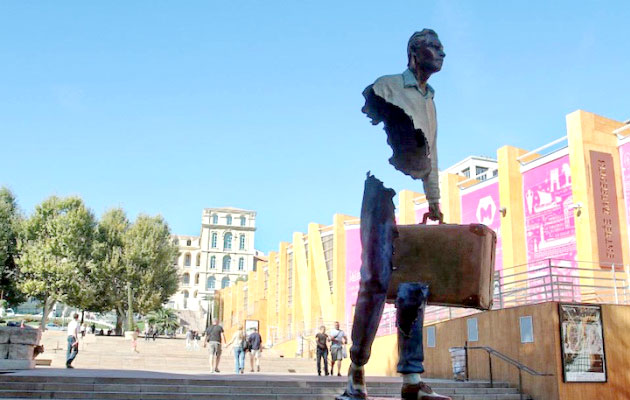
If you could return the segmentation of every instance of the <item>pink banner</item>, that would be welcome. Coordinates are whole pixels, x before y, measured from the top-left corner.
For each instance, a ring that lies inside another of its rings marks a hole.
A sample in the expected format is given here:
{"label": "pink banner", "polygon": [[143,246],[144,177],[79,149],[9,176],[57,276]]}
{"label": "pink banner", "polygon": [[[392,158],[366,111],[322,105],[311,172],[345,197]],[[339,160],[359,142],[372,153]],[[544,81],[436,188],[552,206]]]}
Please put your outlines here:
{"label": "pink banner", "polygon": [[501,217],[499,195],[499,187],[498,180],[495,179],[493,183],[487,182],[481,183],[461,193],[462,224],[480,223],[486,225],[497,233],[497,240],[495,264],[495,270],[499,271],[502,270],[502,247],[500,227],[501,227]]}
{"label": "pink banner", "polygon": [[630,221],[630,142],[624,144],[619,147],[622,175],[622,184],[624,196],[624,203],[626,215],[626,222]]}
{"label": "pink banner", "polygon": [[[552,294],[542,294],[545,290],[549,291],[550,287],[543,287],[549,284],[549,270],[539,268],[551,265],[564,268],[553,269],[553,275],[558,275],[554,279],[554,288],[560,287],[555,282],[578,283],[577,273],[573,269],[576,265],[575,260],[577,253],[575,234],[574,211],[570,206],[573,204],[572,193],[571,174],[568,154],[557,159],[531,169],[523,173],[523,186],[528,268],[530,272],[530,287],[541,286],[530,291],[530,293],[540,293],[534,296],[535,299],[544,299]],[[577,300],[579,293],[568,293],[564,290],[561,294],[554,293],[555,298]]]}
{"label": "pink banner", "polygon": [[[346,301],[345,305],[346,331],[351,332],[354,315],[354,310],[360,285],[361,252],[362,248],[360,238],[360,228],[357,226],[346,229]],[[386,304],[376,336],[383,336],[396,332],[395,323],[395,307],[391,304]]]}

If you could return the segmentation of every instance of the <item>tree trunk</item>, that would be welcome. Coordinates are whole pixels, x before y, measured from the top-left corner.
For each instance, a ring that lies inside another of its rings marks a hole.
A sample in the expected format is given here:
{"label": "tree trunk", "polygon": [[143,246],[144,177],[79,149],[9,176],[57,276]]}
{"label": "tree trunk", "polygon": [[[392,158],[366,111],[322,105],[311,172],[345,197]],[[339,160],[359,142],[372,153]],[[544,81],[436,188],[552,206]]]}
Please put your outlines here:
{"label": "tree trunk", "polygon": [[116,325],[115,329],[116,335],[122,335],[123,333],[123,325],[126,317],[124,311],[118,308],[116,310]]}
{"label": "tree trunk", "polygon": [[42,317],[40,323],[40,327],[43,333],[46,329],[46,323],[48,318],[48,314],[50,313],[52,305],[54,304],[54,300],[51,300],[50,297],[45,297],[43,303]]}

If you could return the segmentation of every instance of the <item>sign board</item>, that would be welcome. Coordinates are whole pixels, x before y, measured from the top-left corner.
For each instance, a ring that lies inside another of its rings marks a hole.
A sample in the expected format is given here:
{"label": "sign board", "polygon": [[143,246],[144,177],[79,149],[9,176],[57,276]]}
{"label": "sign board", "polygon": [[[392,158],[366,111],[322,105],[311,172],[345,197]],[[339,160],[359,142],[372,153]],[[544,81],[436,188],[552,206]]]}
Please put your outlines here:
{"label": "sign board", "polygon": [[607,264],[613,264],[623,265],[619,218],[619,213],[613,159],[611,154],[594,151],[590,151],[591,180],[593,189],[593,196],[595,212],[599,261],[606,264],[602,265],[604,267],[611,267]]}

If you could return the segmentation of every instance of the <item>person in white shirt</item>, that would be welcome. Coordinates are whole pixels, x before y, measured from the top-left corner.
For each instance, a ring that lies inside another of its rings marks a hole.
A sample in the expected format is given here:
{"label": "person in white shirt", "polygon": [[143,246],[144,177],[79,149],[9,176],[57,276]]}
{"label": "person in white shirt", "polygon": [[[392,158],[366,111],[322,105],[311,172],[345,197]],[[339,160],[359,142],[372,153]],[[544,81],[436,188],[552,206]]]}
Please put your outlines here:
{"label": "person in white shirt", "polygon": [[68,344],[67,353],[66,368],[73,368],[71,364],[76,357],[78,353],[79,349],[79,333],[80,325],[78,321],[79,316],[76,312],[73,316],[73,320],[68,324],[67,331],[68,336],[67,339]]}

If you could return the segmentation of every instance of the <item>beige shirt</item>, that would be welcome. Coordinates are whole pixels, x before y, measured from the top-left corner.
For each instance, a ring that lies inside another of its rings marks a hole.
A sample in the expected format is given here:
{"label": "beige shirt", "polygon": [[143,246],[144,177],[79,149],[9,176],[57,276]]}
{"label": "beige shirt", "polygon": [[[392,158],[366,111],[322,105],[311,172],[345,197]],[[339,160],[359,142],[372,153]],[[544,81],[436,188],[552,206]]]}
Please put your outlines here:
{"label": "beige shirt", "polygon": [[[425,137],[428,146],[431,170],[423,180],[424,191],[428,201],[432,203],[438,203],[440,198],[437,149],[437,126],[436,111],[434,101],[434,90],[427,83],[426,93],[422,92],[416,79],[412,72],[408,69],[401,74],[383,76],[377,79],[371,87],[375,94],[387,102],[396,106],[403,110],[411,119],[415,129],[421,130]],[[374,124],[381,122],[376,115],[368,112],[368,116],[372,118]]]}

